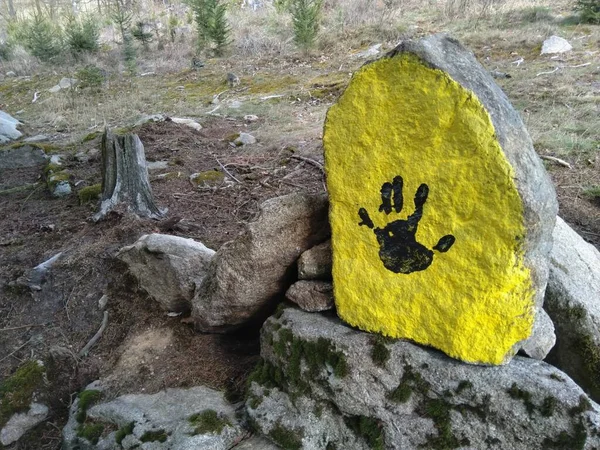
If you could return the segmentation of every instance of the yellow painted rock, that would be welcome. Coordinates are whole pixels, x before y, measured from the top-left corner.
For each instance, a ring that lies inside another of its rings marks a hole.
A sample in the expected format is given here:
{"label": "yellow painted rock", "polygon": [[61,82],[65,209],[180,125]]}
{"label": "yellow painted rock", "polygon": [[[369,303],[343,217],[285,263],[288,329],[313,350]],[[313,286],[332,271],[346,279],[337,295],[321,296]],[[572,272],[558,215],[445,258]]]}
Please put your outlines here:
{"label": "yellow painted rock", "polygon": [[548,273],[548,258],[557,209],[554,190],[517,112],[488,74],[459,43],[442,35],[405,43],[385,57],[360,68],[339,100],[328,112],[324,135],[325,155],[332,233],[334,292],[338,314],[346,322],[361,329],[397,338],[407,338],[436,348],[453,357],[472,363],[497,364],[507,363],[531,333],[536,313],[541,306]]}

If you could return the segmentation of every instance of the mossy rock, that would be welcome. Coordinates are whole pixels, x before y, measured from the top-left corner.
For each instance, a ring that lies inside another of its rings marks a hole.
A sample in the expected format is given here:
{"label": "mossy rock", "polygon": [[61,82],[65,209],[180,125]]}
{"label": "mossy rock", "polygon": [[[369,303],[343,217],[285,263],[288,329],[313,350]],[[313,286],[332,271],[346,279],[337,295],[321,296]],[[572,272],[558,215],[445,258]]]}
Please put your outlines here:
{"label": "mossy rock", "polygon": [[13,414],[26,411],[28,410],[35,392],[40,388],[44,380],[45,368],[39,361],[31,360],[20,366],[14,374],[10,376],[0,383],[0,429],[4,426]]}
{"label": "mossy rock", "polygon": [[204,434],[213,433],[220,434],[226,426],[231,426],[230,420],[226,417],[220,415],[214,410],[208,409],[199,413],[192,415],[188,420],[191,425],[194,426],[194,434]]}
{"label": "mossy rock", "polygon": [[210,170],[194,174],[190,177],[190,181],[197,186],[204,187],[213,187],[221,185],[225,181],[225,176],[223,172],[216,170]]}
{"label": "mossy rock", "polygon": [[78,195],[79,200],[79,204],[82,205],[95,201],[99,199],[102,193],[102,184],[95,184],[90,186],[85,187],[79,190]]}

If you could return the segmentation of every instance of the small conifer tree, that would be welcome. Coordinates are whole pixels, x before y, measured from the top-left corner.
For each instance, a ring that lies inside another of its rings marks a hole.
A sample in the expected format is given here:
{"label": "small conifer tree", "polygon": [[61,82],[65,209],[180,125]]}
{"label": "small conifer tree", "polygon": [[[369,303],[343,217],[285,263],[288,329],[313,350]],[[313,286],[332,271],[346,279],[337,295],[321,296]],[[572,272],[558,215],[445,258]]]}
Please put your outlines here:
{"label": "small conifer tree", "polygon": [[318,32],[320,23],[323,0],[290,0],[289,8],[292,15],[294,34],[294,42],[305,52],[312,48],[316,39]]}

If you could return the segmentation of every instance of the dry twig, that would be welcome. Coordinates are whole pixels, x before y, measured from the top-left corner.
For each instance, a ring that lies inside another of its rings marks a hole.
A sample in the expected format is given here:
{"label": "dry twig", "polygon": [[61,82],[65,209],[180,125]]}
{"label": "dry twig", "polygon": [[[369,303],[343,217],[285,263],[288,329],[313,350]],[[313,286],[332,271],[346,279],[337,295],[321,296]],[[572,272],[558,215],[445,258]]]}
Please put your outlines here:
{"label": "dry twig", "polygon": [[562,159],[547,155],[540,155],[540,158],[546,160],[554,162],[560,165],[568,168],[571,169],[572,167],[569,163],[563,160]]}
{"label": "dry twig", "polygon": [[292,155],[290,158],[299,160],[307,162],[313,165],[318,168],[322,171],[324,171],[324,169],[323,165],[319,162],[313,159],[304,157],[297,155]]}
{"label": "dry twig", "polygon": [[217,159],[219,158],[215,158],[220,167],[224,170],[227,175],[229,176],[235,181],[239,183],[241,183],[241,181],[239,180],[229,172],[225,166]]}
{"label": "dry twig", "polygon": [[541,72],[537,74],[536,73],[536,77],[543,75],[550,74],[557,72],[560,68],[561,67],[556,67],[555,69],[551,71]]}
{"label": "dry twig", "polygon": [[79,353],[79,357],[83,357],[87,355],[89,351],[96,343],[102,335],[107,325],[108,321],[108,311],[104,311],[103,321],[99,329],[96,333]]}

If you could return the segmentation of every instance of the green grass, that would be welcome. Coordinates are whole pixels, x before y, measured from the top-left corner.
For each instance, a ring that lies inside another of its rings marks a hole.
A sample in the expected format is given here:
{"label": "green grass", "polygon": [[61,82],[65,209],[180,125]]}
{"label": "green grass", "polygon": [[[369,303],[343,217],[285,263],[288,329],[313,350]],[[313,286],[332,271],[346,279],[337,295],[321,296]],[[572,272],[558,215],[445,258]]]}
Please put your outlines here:
{"label": "green grass", "polygon": [[30,360],[19,367],[14,374],[5,379],[0,385],[0,428],[7,422],[14,413],[23,412],[28,410],[34,393],[42,384],[45,371],[45,368],[35,360]]}

